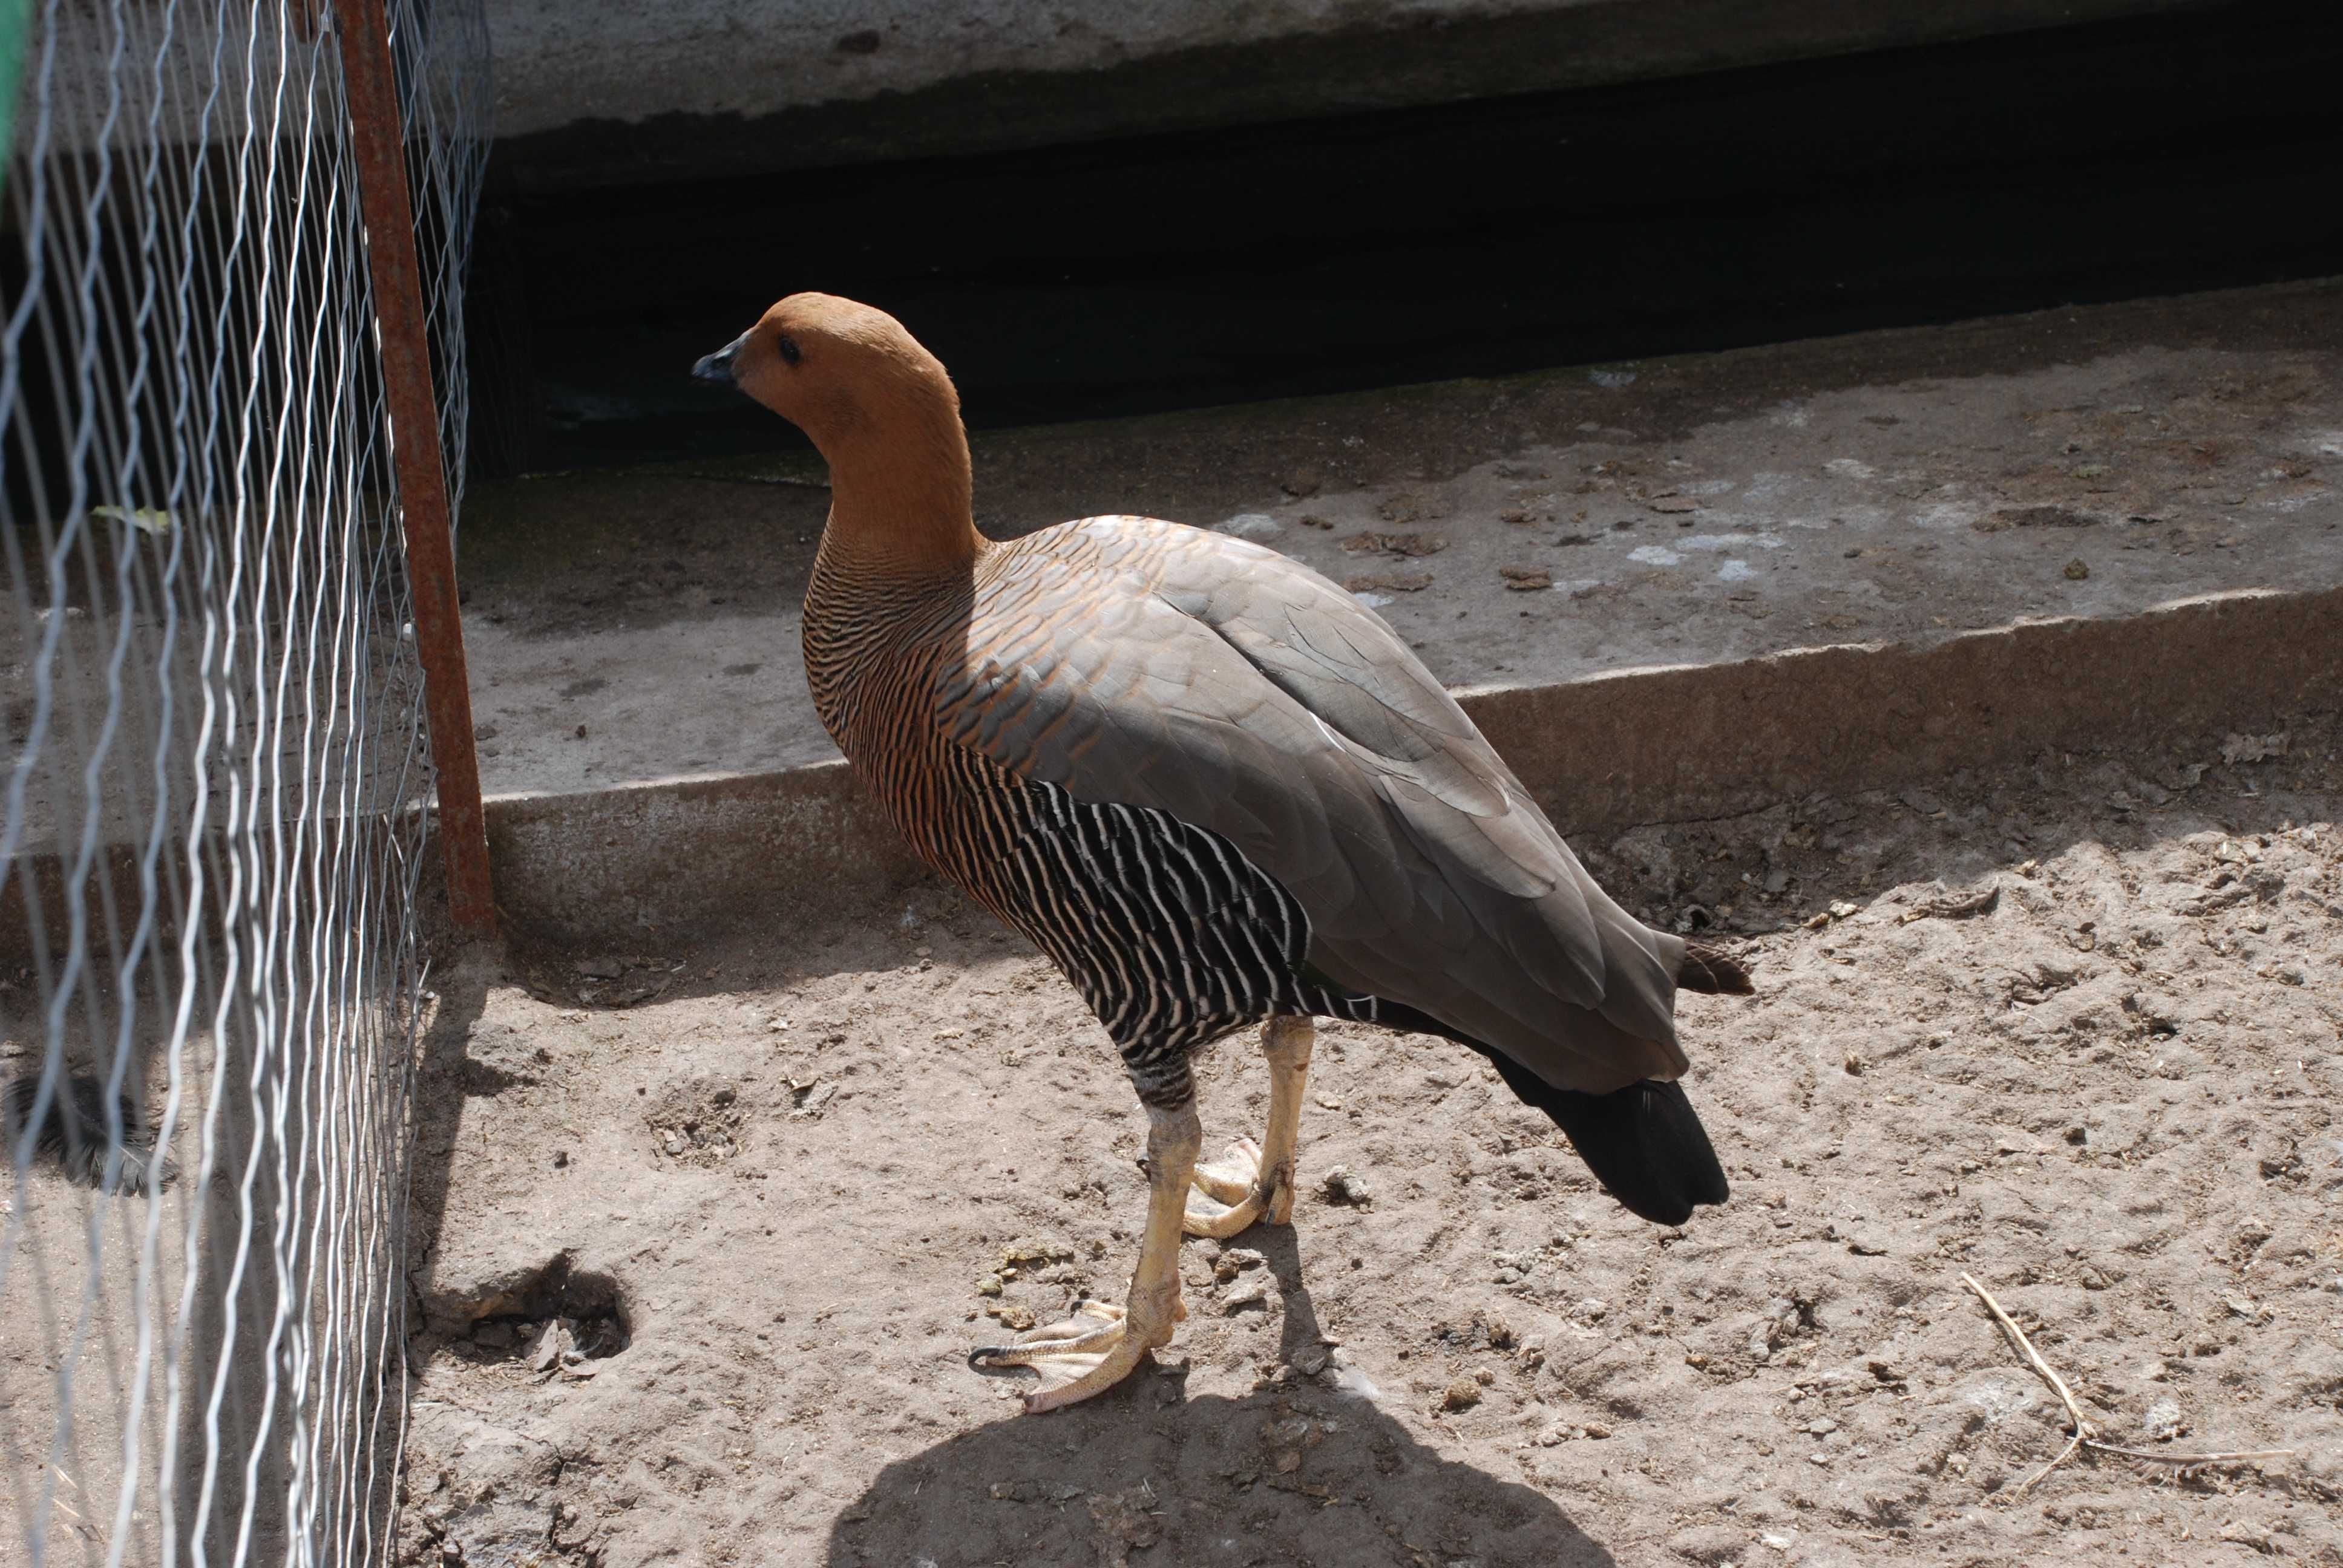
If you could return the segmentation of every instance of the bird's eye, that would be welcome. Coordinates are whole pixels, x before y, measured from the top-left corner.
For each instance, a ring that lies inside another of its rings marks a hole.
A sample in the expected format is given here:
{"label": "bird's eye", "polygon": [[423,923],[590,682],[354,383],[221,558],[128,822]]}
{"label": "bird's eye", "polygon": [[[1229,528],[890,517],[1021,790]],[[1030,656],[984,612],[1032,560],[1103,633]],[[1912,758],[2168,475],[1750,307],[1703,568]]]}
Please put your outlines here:
{"label": "bird's eye", "polygon": [[777,340],[779,352],[785,362],[791,366],[799,365],[802,352],[791,337],[782,334]]}

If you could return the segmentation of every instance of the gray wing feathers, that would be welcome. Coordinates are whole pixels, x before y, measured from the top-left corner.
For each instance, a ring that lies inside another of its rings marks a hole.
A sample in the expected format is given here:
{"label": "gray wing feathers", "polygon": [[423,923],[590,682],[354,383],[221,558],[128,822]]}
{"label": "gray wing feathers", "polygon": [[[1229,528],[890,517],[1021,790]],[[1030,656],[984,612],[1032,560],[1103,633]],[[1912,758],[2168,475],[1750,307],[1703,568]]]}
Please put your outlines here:
{"label": "gray wing feathers", "polygon": [[965,664],[940,678],[938,713],[949,734],[1018,773],[1059,785],[1085,799],[1155,807],[1222,835],[1292,891],[1312,920],[1312,961],[1338,983],[1415,1008],[1503,1050],[1557,1086],[1599,1092],[1684,1070],[1671,1019],[1682,942],[1641,925],[1602,892],[1461,709],[1384,623],[1331,582],[1284,557],[1239,540],[1151,520],[1112,518],[1066,525],[1011,546],[1006,570],[979,595]]}

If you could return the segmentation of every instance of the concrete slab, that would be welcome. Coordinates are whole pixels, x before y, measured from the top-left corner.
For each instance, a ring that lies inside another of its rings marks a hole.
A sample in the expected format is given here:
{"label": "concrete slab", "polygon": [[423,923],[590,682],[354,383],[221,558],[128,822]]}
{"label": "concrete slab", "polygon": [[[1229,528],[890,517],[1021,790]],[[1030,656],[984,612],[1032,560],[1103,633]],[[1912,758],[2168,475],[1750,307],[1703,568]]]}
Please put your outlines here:
{"label": "concrete slab", "polygon": [[[980,522],[1002,535],[1097,512],[1145,512],[1259,538],[1351,587],[1397,627],[1452,688],[1550,685],[1644,666],[1716,663],[1830,644],[1892,642],[1920,648],[1955,635],[2043,617],[2119,618],[2197,594],[2343,587],[2343,288],[2331,284],[2217,295],[1665,360],[1103,424],[980,435],[976,444]],[[802,689],[797,609],[827,501],[819,462],[799,454],[756,461],[536,478],[476,490],[467,521],[468,617],[484,775],[492,796],[560,794],[647,781],[772,771],[835,756]]]}
{"label": "concrete slab", "polygon": [[880,9],[840,0],[669,0],[669,4],[582,7],[555,0],[488,0],[502,165],[522,188],[567,188],[1035,146],[1158,130],[1238,124],[1622,82],[2199,7],[2203,0],[1942,0],[1926,6],[1855,6],[1823,0],[1278,0],[1232,6],[1212,0],[1162,0],[1143,6],[1078,0],[1041,7],[989,0],[903,0]]}
{"label": "concrete slab", "polygon": [[[1375,597],[1566,827],[1618,826],[1746,809],[1815,788],[1880,789],[2059,748],[2127,744],[2142,731],[2214,741],[2343,705],[2343,286],[2329,283],[1352,397],[986,436],[977,442],[980,521],[1000,535],[1111,509],[1202,519],[1270,540]],[[920,874],[840,767],[812,716],[798,665],[798,608],[827,499],[813,459],[788,452],[769,461],[542,477],[477,491],[463,550],[475,695],[502,904],[520,927],[573,941],[791,918],[808,897],[854,905],[891,897]],[[55,913],[70,870],[37,853],[11,869],[35,903]],[[122,891],[136,881],[135,847],[117,837],[91,874]],[[0,914],[0,957],[28,950],[15,898]]]}
{"label": "concrete slab", "polygon": [[[1636,669],[1553,685],[1491,688],[1465,693],[1463,705],[1564,832],[1574,836],[1655,823],[1713,819],[1814,796],[1930,789],[1949,779],[2150,743],[2217,755],[2243,735],[2277,750],[2331,722],[2343,699],[2343,591],[2211,595],[2127,617],[2075,618],[1971,633],[1927,646],[1869,645],[1809,649],[1716,664]],[[488,820],[500,909],[511,931],[576,949],[628,948],[691,935],[800,925],[809,908],[889,919],[929,876],[841,761],[774,772],[491,801]]]}

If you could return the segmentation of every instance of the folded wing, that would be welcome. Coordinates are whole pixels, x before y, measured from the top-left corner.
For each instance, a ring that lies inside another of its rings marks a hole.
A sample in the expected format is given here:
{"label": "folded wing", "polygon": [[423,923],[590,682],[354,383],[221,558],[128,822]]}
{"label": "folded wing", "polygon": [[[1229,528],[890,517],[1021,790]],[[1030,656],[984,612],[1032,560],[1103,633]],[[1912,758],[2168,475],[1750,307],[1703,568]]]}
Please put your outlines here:
{"label": "folded wing", "polygon": [[1684,943],[1637,922],[1598,889],[1504,763],[1391,628],[1344,591],[1290,558],[1237,539],[1150,519],[1107,518],[1063,525],[996,551],[986,564],[962,658],[942,670],[936,693],[939,718],[950,736],[1021,776],[1052,782],[1085,801],[1154,807],[1222,836],[1293,893],[1312,923],[1310,964],[1342,988],[1402,1004],[1494,1049],[1554,1088],[1601,1093],[1684,1070],[1671,1017]]}

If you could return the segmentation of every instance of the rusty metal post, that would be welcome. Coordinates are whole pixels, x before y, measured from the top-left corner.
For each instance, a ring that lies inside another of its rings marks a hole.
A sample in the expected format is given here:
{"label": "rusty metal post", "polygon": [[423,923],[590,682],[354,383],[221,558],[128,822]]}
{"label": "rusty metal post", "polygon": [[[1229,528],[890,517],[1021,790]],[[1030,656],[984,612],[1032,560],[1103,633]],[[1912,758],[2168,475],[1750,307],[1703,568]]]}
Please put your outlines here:
{"label": "rusty metal post", "polygon": [[495,911],[455,569],[451,510],[436,403],[396,75],[383,0],[334,0],[337,39],[349,107],[370,277],[377,321],[416,637],[426,683],[426,703],[437,780],[438,822],[452,923],[464,935],[488,936],[495,930]]}

